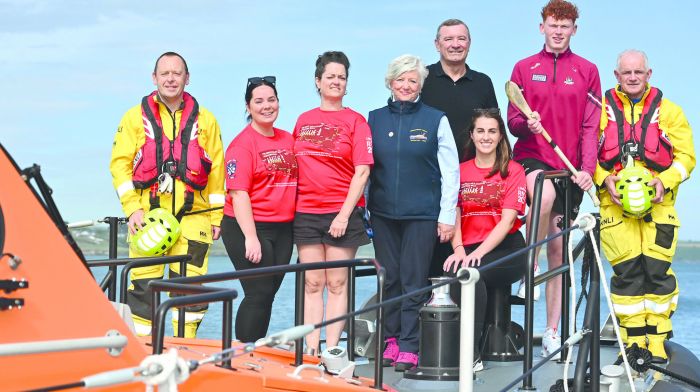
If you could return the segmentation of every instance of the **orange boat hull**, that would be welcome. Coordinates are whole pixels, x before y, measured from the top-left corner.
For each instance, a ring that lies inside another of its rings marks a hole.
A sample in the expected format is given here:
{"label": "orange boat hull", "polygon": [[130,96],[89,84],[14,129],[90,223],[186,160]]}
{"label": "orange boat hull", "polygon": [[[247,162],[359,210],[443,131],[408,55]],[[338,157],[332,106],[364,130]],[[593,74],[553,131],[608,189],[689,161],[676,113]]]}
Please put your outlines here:
{"label": "orange boat hull", "polygon": [[[51,219],[31,187],[23,180],[14,162],[0,144],[0,210],[4,219],[4,230],[0,227],[0,245],[4,245],[0,250],[20,257],[22,261],[17,270],[9,268],[6,256],[0,260],[0,280],[25,279],[30,287],[9,293],[0,292],[0,297],[25,299],[24,307],[0,311],[0,344],[102,337],[109,331],[117,331],[128,338],[128,344],[118,356],[110,356],[106,349],[93,349],[77,351],[4,356],[0,356],[0,391],[28,390],[78,382],[85,377],[112,370],[136,367],[150,354],[150,338],[139,338],[133,335],[93,278],[89,270],[68,243]],[[352,384],[345,380],[327,375],[320,381],[318,372],[305,370],[298,379],[289,376],[294,370],[293,353],[278,349],[262,348],[253,353],[232,359],[232,369],[226,369],[212,364],[201,366],[178,388],[182,390],[212,391],[220,390],[255,391],[357,391],[370,389],[373,381],[366,379],[355,379],[360,385]],[[199,360],[221,350],[221,341],[192,339],[166,339],[164,352],[175,346],[183,359]],[[108,390],[144,390],[144,383],[137,382],[101,389]],[[317,358],[305,357],[305,363],[318,363]]]}

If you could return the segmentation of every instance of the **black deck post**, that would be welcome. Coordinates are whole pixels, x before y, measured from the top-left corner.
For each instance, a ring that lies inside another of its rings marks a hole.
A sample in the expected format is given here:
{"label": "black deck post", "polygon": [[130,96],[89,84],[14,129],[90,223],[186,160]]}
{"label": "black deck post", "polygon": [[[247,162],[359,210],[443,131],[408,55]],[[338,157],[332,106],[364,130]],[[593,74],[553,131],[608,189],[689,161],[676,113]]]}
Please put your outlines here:
{"label": "black deck post", "polygon": [[156,311],[160,304],[160,292],[156,290],[151,289],[152,302],[151,313],[151,332],[152,342],[153,354],[160,354],[160,351],[155,350],[159,341],[162,342],[164,332],[157,332],[161,335],[157,335],[156,332],[162,329],[159,325],[155,325],[158,323]]}
{"label": "black deck post", "polygon": [[[225,351],[231,348],[232,342],[232,328],[233,306],[233,300],[227,300],[223,302],[223,311],[222,334],[222,350]],[[222,367],[230,369],[231,367],[231,361],[230,357],[222,363]]]}
{"label": "black deck post", "polygon": [[[118,220],[117,216],[105,218],[109,226],[109,244],[108,257],[111,259],[117,259]],[[108,285],[108,299],[113,302],[116,302],[117,282],[117,265],[112,265],[108,267],[111,274],[111,278]]]}
{"label": "black deck post", "polygon": [[[528,257],[527,270],[525,274],[526,295],[525,300],[524,323],[524,346],[523,373],[527,373],[533,367],[533,343],[534,309],[533,299],[534,289],[534,269],[536,253],[535,247],[528,249]],[[541,207],[541,198],[543,185],[545,177],[545,172],[540,172],[536,178],[531,209],[530,227],[528,229],[528,247],[537,242],[537,231],[539,224],[539,215]],[[531,374],[524,378],[521,390],[534,390],[532,383],[532,376]]]}
{"label": "black deck post", "polygon": [[[184,307],[180,308],[177,308],[178,312],[178,320],[177,337],[184,338],[185,336],[185,314],[186,312]],[[188,261],[184,260],[179,263],[180,273],[180,277],[187,277],[187,262]]]}
{"label": "black deck post", "polygon": [[[383,370],[382,361],[384,338],[383,328],[384,324],[384,306],[379,306],[376,311],[376,329],[375,360],[375,378],[374,389],[383,390]],[[383,303],[384,297],[385,271],[383,267],[377,270],[377,304]]]}
{"label": "black deck post", "polygon": [[[589,298],[594,303],[594,308],[592,320],[590,328],[591,330],[591,341],[595,343],[592,344],[590,356],[591,378],[591,385],[600,385],[600,295],[600,273],[597,267],[597,263],[594,254],[591,259],[590,274],[590,279],[591,283],[589,293]],[[596,221],[596,226],[593,232],[594,234],[595,244],[590,244],[600,249],[600,216],[595,213]]]}
{"label": "black deck post", "polygon": [[[304,325],[304,298],[305,272],[303,271],[296,272],[295,291],[295,326]],[[294,365],[298,366],[303,363],[304,339],[300,338],[295,340],[295,358]],[[297,258],[297,264],[299,264],[299,260]]]}
{"label": "black deck post", "polygon": [[[570,292],[569,290],[571,286],[570,273],[563,273],[561,277],[561,342],[567,341],[569,335],[570,327],[569,323],[570,313]],[[571,227],[571,222],[572,190],[572,186],[577,186],[571,182],[569,178],[563,178],[565,189],[564,209],[562,230]],[[562,265],[569,265],[568,245],[570,237],[570,232],[566,232],[562,237]],[[559,363],[563,363],[566,359],[569,349],[562,348],[560,355]]]}
{"label": "black deck post", "polygon": [[[354,265],[353,267],[348,267],[348,289],[347,293],[348,297],[348,312],[353,312],[355,309],[355,285],[356,273]],[[354,347],[355,330],[354,325],[354,318],[346,318],[347,328],[347,345],[348,359],[353,362],[355,358]]]}

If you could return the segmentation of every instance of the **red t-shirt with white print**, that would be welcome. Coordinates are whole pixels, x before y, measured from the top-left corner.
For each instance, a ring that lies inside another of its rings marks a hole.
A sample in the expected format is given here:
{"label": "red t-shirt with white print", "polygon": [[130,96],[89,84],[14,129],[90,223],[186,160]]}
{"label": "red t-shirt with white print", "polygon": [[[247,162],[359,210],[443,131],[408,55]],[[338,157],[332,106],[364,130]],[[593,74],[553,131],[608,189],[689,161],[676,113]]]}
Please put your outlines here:
{"label": "red t-shirt with white print", "polygon": [[[298,118],[293,134],[295,142],[294,151],[299,167],[299,177],[296,208],[297,212],[321,214],[339,212],[347,196],[351,180],[355,172],[355,166],[373,164],[371,131],[364,117],[348,107],[338,111],[326,111],[316,108],[304,113]],[[365,205],[362,197],[357,205]]]}
{"label": "red t-shirt with white print", "polygon": [[235,217],[231,197],[227,192],[231,190],[243,190],[249,194],[255,222],[287,222],[292,221],[294,217],[296,193],[298,176],[298,167],[293,151],[294,140],[291,134],[280,129],[274,128],[274,135],[270,137],[260,134],[249,124],[230,144],[225,152],[226,184],[227,193],[224,209],[224,215]]}
{"label": "red t-shirt with white print", "polygon": [[[521,165],[514,161],[509,162],[507,179],[502,179],[499,172],[488,178],[486,177],[492,168],[480,168],[475,165],[475,159],[460,164],[460,186],[458,202],[461,208],[461,219],[462,241],[464,245],[471,245],[483,242],[492,230],[501,219],[502,209],[514,209],[521,215],[525,213],[526,197],[526,184],[524,170]],[[517,218],[509,234],[516,232],[523,223]]]}

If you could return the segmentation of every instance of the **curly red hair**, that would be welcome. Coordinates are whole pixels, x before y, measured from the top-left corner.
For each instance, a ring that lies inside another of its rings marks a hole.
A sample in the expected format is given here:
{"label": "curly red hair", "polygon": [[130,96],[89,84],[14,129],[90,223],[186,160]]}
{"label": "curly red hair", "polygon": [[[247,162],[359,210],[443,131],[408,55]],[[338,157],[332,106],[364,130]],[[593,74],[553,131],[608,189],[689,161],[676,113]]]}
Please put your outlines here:
{"label": "curly red hair", "polygon": [[549,16],[551,16],[556,20],[560,20],[569,19],[575,22],[579,15],[577,7],[572,3],[565,0],[550,0],[543,8],[541,13],[543,21]]}

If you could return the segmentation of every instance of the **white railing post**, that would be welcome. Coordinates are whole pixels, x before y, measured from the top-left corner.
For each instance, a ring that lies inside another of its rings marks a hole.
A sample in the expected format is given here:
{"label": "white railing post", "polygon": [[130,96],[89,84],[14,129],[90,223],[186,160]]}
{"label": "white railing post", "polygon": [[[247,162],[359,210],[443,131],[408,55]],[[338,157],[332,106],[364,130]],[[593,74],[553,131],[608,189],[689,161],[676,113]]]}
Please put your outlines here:
{"label": "white railing post", "polygon": [[457,276],[461,276],[468,272],[469,278],[465,280],[460,280],[461,288],[460,330],[460,349],[459,392],[472,392],[473,388],[474,334],[474,317],[475,295],[475,285],[480,276],[479,271],[473,268],[462,268],[458,271]]}

